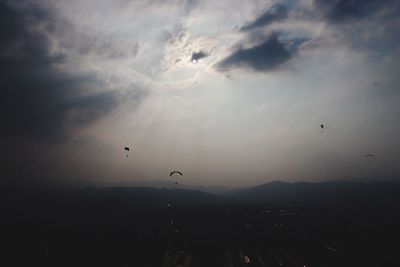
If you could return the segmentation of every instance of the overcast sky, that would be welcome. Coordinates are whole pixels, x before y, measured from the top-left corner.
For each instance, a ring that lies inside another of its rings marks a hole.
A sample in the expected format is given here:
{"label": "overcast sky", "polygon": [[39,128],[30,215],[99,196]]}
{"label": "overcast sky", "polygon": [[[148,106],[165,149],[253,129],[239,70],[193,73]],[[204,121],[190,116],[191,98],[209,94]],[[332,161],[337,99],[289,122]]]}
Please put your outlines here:
{"label": "overcast sky", "polygon": [[[234,0],[208,1],[192,0],[150,1],[110,0],[16,0],[0,2],[0,115],[1,175],[4,182],[25,184],[102,183],[126,184],[131,182],[157,180],[170,181],[169,172],[177,169],[184,173],[181,183],[203,185],[250,186],[274,180],[293,181],[358,180],[400,180],[400,2],[395,0],[320,0],[252,1]],[[131,148],[126,158],[125,145]]]}

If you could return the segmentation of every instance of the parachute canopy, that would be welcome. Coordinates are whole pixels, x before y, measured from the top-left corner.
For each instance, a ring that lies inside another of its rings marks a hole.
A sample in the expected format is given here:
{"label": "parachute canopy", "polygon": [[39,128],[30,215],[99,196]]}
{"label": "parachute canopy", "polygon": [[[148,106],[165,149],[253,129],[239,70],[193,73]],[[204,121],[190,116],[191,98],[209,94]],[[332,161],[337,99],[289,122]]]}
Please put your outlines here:
{"label": "parachute canopy", "polygon": [[124,150],[127,151],[126,154],[127,152],[126,157],[128,157],[128,153],[130,150],[130,148],[128,147],[124,147]]}
{"label": "parachute canopy", "polygon": [[171,176],[176,173],[180,175],[181,176],[183,176],[182,172],[178,171],[173,171],[170,173],[170,177]]}
{"label": "parachute canopy", "polygon": [[369,162],[373,162],[371,161],[375,158],[374,154],[368,153],[370,154],[366,154],[365,157]]}

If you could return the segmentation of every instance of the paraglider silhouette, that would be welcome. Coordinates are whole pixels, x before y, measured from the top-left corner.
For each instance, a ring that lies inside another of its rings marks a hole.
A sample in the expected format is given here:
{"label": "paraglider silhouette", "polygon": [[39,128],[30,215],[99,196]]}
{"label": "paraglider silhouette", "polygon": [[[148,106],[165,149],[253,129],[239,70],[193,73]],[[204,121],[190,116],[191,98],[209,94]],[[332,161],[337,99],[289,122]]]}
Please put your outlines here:
{"label": "paraglider silhouette", "polygon": [[[124,147],[124,150],[128,152],[130,151],[130,148],[128,147]],[[126,154],[126,157],[128,157],[128,154]]]}
{"label": "paraglider silhouette", "polygon": [[[174,173],[181,175],[179,176],[183,176],[182,172],[178,171],[173,171],[170,173],[170,177],[174,174],[176,174]],[[176,185],[179,183],[176,181],[173,183]]]}
{"label": "paraglider silhouette", "polygon": [[365,158],[367,158],[370,163],[372,159],[373,158],[375,157],[374,154],[367,154],[366,153]]}
{"label": "paraglider silhouette", "polygon": [[324,127],[324,125],[322,124],[320,125],[321,131],[321,133],[323,133]]}

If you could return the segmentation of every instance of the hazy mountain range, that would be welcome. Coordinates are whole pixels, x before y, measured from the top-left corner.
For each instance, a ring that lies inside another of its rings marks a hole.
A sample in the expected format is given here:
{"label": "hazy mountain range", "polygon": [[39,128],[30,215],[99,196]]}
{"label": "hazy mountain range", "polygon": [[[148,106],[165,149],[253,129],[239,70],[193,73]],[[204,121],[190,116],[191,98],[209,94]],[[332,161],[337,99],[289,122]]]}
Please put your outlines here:
{"label": "hazy mountain range", "polygon": [[208,186],[192,185],[188,185],[180,183],[176,184],[172,181],[166,181],[154,180],[152,181],[142,181],[127,183],[107,183],[99,184],[99,187],[106,187],[104,188],[112,187],[149,187],[159,189],[182,189],[187,190],[200,191],[217,195],[224,194],[233,190],[238,190],[223,186]]}
{"label": "hazy mountain range", "polygon": [[342,182],[338,181],[317,183],[299,182],[294,183],[275,181],[252,187],[240,189],[231,189],[223,187],[207,187],[183,185],[175,185],[171,183],[153,182],[152,186],[114,187],[110,186],[106,187],[92,187],[84,189],[86,192],[100,197],[111,196],[121,199],[146,203],[156,203],[160,201],[163,203],[177,203],[184,204],[188,203],[192,204],[197,203],[221,201],[251,203],[279,203],[294,202],[298,203],[331,204],[350,203],[368,205],[382,204],[389,205],[400,203],[400,183],[390,182]]}

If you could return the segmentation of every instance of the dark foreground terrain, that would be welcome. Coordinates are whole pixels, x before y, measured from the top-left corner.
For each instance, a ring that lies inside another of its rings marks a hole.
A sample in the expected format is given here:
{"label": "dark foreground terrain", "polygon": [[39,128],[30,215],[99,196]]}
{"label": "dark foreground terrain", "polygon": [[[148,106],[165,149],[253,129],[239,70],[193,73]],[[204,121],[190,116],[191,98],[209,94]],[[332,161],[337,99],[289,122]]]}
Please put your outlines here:
{"label": "dark foreground terrain", "polygon": [[277,182],[242,190],[223,196],[217,196],[201,192],[175,189],[127,188],[86,188],[82,190],[9,190],[2,193],[1,206],[1,248],[0,266],[227,266],[266,266],[270,267],[291,266],[400,266],[400,185],[388,183],[370,184],[346,183],[331,183],[315,184],[299,183],[291,184]]}

